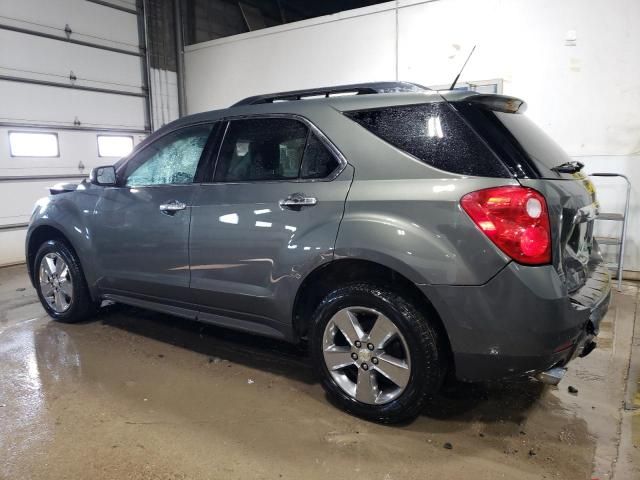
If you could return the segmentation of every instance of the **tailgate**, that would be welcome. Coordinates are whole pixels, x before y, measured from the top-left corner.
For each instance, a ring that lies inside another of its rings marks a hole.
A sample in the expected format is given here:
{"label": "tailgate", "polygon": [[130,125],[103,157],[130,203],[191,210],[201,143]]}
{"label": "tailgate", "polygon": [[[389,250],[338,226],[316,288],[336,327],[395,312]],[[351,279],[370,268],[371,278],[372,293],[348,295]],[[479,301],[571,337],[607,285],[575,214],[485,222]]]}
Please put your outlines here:
{"label": "tailgate", "polygon": [[551,228],[553,251],[553,264],[566,286],[569,293],[576,292],[591,278],[603,262],[593,235],[594,221],[598,213],[598,205],[592,183],[581,175],[575,174],[577,178],[573,180],[529,179],[519,179],[521,184],[535,189],[542,193],[547,201]]}
{"label": "tailgate", "polygon": [[547,202],[550,219],[553,263],[568,291],[577,303],[578,292],[596,272],[603,262],[593,235],[594,221],[598,214],[598,205],[593,184],[579,170],[574,173],[556,168],[571,162],[571,158],[541,129],[521,112],[526,108],[522,101],[510,97],[481,95],[475,96],[454,103],[457,110],[472,126],[478,135],[482,137],[522,185],[532,188],[543,194]]}

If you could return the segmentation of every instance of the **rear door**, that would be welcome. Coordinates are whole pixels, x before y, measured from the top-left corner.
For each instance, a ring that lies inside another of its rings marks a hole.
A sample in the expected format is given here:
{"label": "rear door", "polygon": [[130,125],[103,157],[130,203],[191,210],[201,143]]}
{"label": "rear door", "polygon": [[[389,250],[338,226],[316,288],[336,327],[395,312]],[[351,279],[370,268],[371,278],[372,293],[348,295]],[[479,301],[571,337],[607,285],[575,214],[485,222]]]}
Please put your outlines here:
{"label": "rear door", "polygon": [[233,327],[255,330],[272,335],[280,335],[290,321],[293,300],[298,287],[307,273],[315,267],[332,259],[334,245],[353,173],[336,149],[314,127],[300,119],[278,117],[233,119],[228,124],[220,149],[212,181],[201,185],[193,201],[190,243],[191,267],[191,287],[194,301],[202,306],[201,319],[225,324],[229,317],[234,317]]}

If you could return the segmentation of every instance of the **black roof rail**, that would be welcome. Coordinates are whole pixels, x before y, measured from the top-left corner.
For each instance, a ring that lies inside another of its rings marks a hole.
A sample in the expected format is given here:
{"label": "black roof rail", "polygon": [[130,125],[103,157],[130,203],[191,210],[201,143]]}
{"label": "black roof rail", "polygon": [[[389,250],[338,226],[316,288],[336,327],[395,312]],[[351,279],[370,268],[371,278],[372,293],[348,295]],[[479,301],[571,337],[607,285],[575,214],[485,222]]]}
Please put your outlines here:
{"label": "black roof rail", "polygon": [[389,93],[398,92],[417,92],[429,90],[429,89],[418,84],[407,82],[373,82],[369,83],[364,83],[316,88],[276,93],[265,94],[248,97],[232,105],[232,107],[269,103],[276,101],[291,101],[300,100],[306,97],[323,96],[328,97],[334,94],[347,94],[351,93],[356,95]]}

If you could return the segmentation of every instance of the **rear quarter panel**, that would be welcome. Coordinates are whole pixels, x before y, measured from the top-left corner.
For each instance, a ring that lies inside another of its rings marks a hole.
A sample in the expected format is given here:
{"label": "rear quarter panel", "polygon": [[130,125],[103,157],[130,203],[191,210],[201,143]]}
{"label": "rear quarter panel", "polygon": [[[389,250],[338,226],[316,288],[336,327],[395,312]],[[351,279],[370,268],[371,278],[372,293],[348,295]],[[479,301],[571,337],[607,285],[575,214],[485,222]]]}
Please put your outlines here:
{"label": "rear quarter panel", "polygon": [[485,283],[509,262],[508,257],[497,248],[475,225],[460,207],[459,200],[466,193],[480,189],[513,183],[509,179],[464,178],[381,180],[370,180],[358,181],[357,173],[351,189],[337,240],[335,253],[337,258],[345,257],[366,259],[392,268],[418,284],[477,285]]}

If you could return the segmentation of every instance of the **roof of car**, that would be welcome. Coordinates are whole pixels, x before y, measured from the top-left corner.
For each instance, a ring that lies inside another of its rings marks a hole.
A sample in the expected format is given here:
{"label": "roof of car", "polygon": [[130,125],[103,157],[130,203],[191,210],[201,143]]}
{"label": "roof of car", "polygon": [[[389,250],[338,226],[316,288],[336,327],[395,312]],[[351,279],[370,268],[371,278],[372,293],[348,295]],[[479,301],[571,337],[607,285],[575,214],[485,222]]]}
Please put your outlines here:
{"label": "roof of car", "polygon": [[371,82],[365,83],[312,88],[300,90],[263,94],[245,98],[226,108],[198,113],[183,117],[164,126],[159,131],[171,130],[199,122],[215,121],[224,118],[248,115],[277,114],[312,115],[314,111],[330,109],[340,111],[375,108],[396,105],[407,105],[447,101],[459,101],[478,94],[474,92],[458,90],[433,90],[418,84],[407,82]]}

